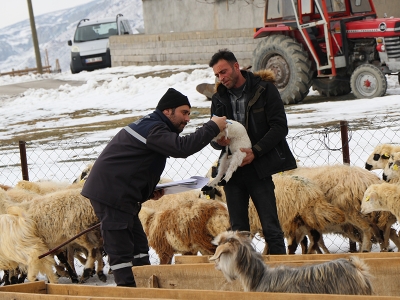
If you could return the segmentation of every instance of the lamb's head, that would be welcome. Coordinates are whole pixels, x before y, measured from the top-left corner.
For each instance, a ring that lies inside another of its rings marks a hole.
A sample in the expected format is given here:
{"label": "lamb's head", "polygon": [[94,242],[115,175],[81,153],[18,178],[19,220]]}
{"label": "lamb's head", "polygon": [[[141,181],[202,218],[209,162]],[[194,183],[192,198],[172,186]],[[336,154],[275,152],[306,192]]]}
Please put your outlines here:
{"label": "lamb's head", "polygon": [[222,271],[227,280],[231,281],[236,279],[239,272],[239,268],[247,263],[245,262],[250,259],[251,255],[255,251],[251,243],[250,232],[226,231],[218,235],[212,242],[213,244],[218,246],[213,256],[208,259],[211,261],[215,261],[215,269]]}
{"label": "lamb's head", "polygon": [[223,137],[228,138],[232,140],[238,137],[242,137],[243,135],[247,135],[247,132],[244,126],[240,123],[234,120],[232,120],[228,119],[226,129],[219,133],[213,140],[213,141],[217,141]]}
{"label": "lamb's head", "polygon": [[396,152],[396,153],[391,154],[384,168],[383,175],[382,173],[382,178],[386,181],[390,181],[391,179],[398,178],[400,177],[400,152]]}
{"label": "lamb's head", "polygon": [[387,210],[383,204],[382,206],[382,202],[379,196],[379,190],[384,189],[386,185],[390,185],[387,183],[384,183],[380,184],[373,184],[368,187],[364,194],[361,205],[361,211],[363,214],[367,214],[372,212],[377,211]]}

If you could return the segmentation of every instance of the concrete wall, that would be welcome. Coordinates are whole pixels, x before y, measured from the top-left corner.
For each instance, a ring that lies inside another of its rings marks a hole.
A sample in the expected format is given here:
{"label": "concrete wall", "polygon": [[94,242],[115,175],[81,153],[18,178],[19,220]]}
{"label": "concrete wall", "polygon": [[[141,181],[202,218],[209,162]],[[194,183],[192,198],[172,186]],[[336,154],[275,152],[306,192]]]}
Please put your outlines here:
{"label": "concrete wall", "polygon": [[234,30],[223,30],[205,31],[143,35],[115,36],[110,37],[110,45],[112,61],[112,66],[147,65],[188,64],[207,64],[214,53],[223,48],[227,48],[234,52],[241,66],[247,65],[251,65],[252,53],[258,41],[253,39],[253,29],[240,29]]}
{"label": "concrete wall", "polygon": [[263,27],[264,15],[265,0],[143,0],[143,15],[146,34],[154,34],[174,32],[207,31],[209,30]]}

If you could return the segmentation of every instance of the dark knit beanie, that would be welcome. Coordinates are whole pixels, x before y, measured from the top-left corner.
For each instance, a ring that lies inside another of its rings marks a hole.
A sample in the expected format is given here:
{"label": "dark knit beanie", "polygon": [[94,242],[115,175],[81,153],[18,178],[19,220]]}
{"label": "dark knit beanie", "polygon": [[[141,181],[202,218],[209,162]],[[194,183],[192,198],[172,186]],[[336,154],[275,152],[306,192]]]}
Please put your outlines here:
{"label": "dark knit beanie", "polygon": [[165,109],[174,108],[184,105],[188,105],[190,108],[191,106],[187,97],[178,91],[170,87],[160,100],[156,108],[162,111]]}

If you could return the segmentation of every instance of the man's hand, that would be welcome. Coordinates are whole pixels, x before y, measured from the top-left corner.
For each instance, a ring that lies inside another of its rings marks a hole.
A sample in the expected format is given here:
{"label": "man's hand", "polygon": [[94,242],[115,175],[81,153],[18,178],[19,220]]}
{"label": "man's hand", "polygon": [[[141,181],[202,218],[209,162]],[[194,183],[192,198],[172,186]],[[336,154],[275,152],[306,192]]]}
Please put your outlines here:
{"label": "man's hand", "polygon": [[221,133],[224,129],[225,131],[226,125],[227,127],[226,117],[224,116],[222,117],[214,116],[210,119],[213,121],[217,124],[220,130]]}
{"label": "man's hand", "polygon": [[150,198],[152,200],[159,200],[164,194],[165,193],[164,189],[158,189],[160,190],[155,190]]}
{"label": "man's hand", "polygon": [[246,165],[249,164],[253,161],[255,157],[253,152],[251,148],[240,148],[241,151],[246,153],[246,157],[243,160],[241,165],[239,166],[242,167]]}
{"label": "man's hand", "polygon": [[216,141],[219,145],[224,147],[230,144],[230,140],[229,138],[227,139],[226,137],[222,137],[222,138]]}

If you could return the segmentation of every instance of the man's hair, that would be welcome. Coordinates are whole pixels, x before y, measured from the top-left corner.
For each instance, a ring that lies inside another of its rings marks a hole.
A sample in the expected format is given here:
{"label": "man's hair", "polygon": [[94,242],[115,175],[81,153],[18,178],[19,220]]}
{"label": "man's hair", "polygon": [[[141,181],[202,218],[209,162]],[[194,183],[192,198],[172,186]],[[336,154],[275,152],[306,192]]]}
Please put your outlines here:
{"label": "man's hair", "polygon": [[220,49],[218,52],[213,55],[209,63],[209,66],[212,67],[220,60],[223,59],[230,63],[231,64],[233,64],[237,62],[237,60],[235,56],[232,52],[227,49]]}

